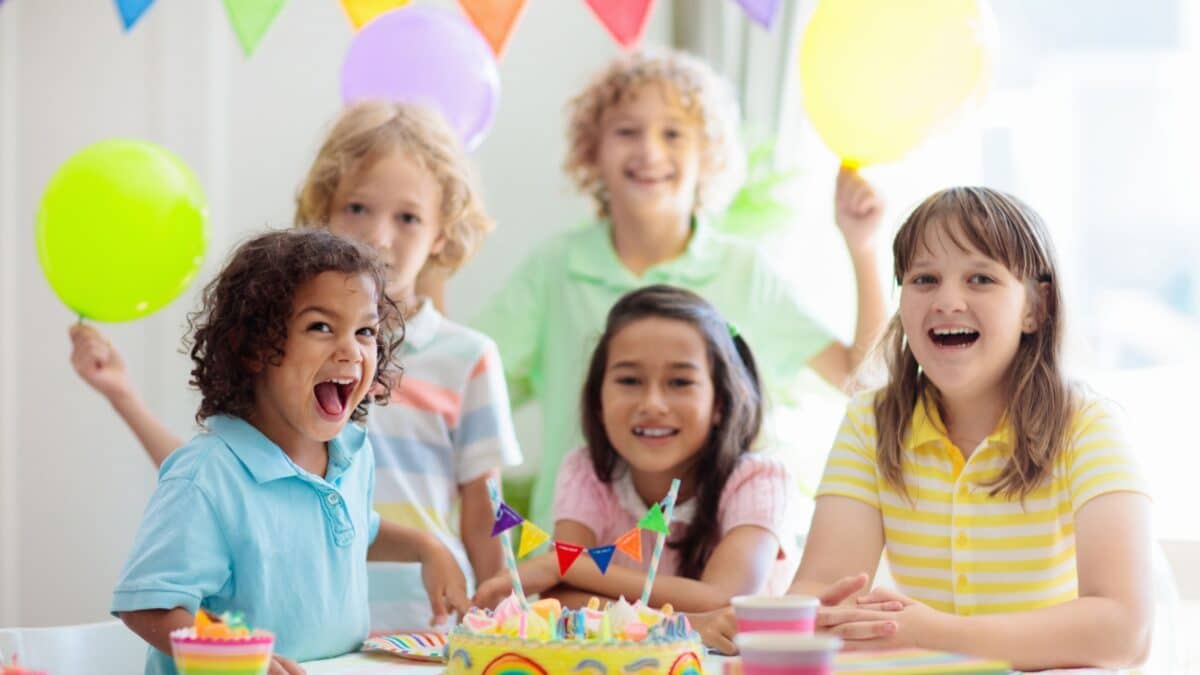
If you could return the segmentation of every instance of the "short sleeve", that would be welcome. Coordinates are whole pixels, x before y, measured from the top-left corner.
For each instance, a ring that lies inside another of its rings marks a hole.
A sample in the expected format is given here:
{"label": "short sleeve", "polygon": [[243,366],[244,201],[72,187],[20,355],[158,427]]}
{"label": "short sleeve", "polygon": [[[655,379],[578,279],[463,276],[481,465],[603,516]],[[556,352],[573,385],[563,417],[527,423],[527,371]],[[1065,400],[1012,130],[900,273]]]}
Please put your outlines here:
{"label": "short sleeve", "polygon": [[131,553],[123,569],[113,597],[111,612],[182,608],[195,613],[204,598],[215,595],[231,580],[232,560],[218,514],[203,491],[192,480],[180,478],[163,480],[151,499],[141,524]]}
{"label": "short sleeve", "polygon": [[501,361],[495,345],[489,338],[469,375],[462,400],[462,416],[453,437],[455,449],[457,482],[461,485],[472,481],[501,466],[520,464],[522,457],[512,421],[510,404]]}
{"label": "short sleeve", "polygon": [[519,407],[531,399],[534,393],[542,346],[541,341],[546,313],[546,274],[543,251],[537,251],[522,262],[500,291],[491,297],[471,323],[473,327],[491,337],[497,345],[512,407]]}
{"label": "short sleeve", "polygon": [[1126,491],[1149,494],[1144,478],[1129,446],[1121,424],[1119,413],[1112,403],[1104,400],[1094,400],[1082,405],[1072,430],[1072,440],[1065,457],[1072,498],[1072,508],[1075,513],[1092,498],[1111,492]]}
{"label": "short sleeve", "polygon": [[793,483],[787,470],[780,461],[756,454],[743,456],[728,480],[721,496],[719,518],[722,536],[741,525],[752,525],[760,527],[772,533],[780,543],[781,551],[792,550],[799,532],[794,512],[796,505]]}
{"label": "short sleeve", "polygon": [[587,449],[583,447],[568,454],[561,463],[556,482],[554,508],[555,520],[572,520],[588,526],[597,535],[603,528],[595,521],[607,511],[606,504],[612,501],[605,496],[608,489],[596,476]]}
{"label": "short sleeve", "polygon": [[751,347],[764,365],[768,367],[771,377],[782,383],[791,382],[808,366],[808,362],[834,342],[834,336],[829,330],[810,315],[801,302],[795,285],[781,274],[765,255],[758,251],[755,257],[748,307],[755,317],[754,332],[746,336]]}
{"label": "short sleeve", "polygon": [[880,508],[878,475],[875,454],[876,434],[873,407],[874,392],[868,392],[855,397],[849,405],[828,458],[817,496],[834,495],[849,497],[876,508]]}

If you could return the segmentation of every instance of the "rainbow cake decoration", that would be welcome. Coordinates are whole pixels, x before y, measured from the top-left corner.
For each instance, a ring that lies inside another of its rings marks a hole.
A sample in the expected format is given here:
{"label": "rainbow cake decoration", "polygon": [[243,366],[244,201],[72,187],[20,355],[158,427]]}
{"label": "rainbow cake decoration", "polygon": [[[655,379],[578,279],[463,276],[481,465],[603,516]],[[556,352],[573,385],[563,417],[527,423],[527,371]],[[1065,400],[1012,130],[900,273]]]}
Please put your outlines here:
{"label": "rainbow cake decoration", "polygon": [[178,629],[170,633],[174,661],[180,675],[264,675],[269,668],[274,644],[274,634],[261,629],[250,629],[245,623],[240,613],[225,613],[216,618],[205,610],[199,610],[196,614],[193,627]]}
{"label": "rainbow cake decoration", "polygon": [[556,599],[544,599],[529,603],[527,610],[514,593],[498,605],[495,611],[472,609],[450,633],[447,646],[447,675],[549,675],[575,673],[583,675],[702,675],[703,643],[683,615],[675,613],[669,605],[658,611],[639,602],[631,604],[622,598],[600,610],[596,597],[580,610],[564,609]]}

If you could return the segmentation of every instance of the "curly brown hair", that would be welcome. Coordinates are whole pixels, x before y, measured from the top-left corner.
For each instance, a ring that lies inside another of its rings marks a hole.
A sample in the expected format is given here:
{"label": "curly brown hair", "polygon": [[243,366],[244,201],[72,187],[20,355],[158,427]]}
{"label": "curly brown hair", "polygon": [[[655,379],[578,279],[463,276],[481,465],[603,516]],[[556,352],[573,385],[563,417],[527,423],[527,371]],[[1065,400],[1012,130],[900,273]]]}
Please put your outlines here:
{"label": "curly brown hair", "polygon": [[257,367],[279,365],[287,335],[287,323],[294,311],[293,302],[297,289],[323,272],[334,271],[349,275],[366,274],[374,281],[380,326],[377,335],[377,364],[374,393],[360,401],[350,416],[355,422],[366,418],[368,399],[381,405],[387,402],[392,387],[398,380],[400,368],[393,361],[395,351],[404,338],[404,324],[396,305],[384,292],[387,270],[370,247],[318,229],[303,228],[284,231],[275,231],[255,237],[238,246],[218,276],[203,291],[201,309],[188,315],[188,337],[184,340],[194,364],[189,384],[199,390],[203,398],[195,418],[198,424],[219,413],[248,419],[255,405],[254,385]]}

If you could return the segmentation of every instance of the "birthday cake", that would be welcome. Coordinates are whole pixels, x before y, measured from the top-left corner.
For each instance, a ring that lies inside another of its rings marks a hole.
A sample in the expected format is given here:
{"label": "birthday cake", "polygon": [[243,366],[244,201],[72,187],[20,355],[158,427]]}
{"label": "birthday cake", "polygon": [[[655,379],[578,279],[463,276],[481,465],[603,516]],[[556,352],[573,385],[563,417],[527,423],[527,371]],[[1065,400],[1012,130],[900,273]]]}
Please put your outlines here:
{"label": "birthday cake", "polygon": [[686,617],[665,606],[661,611],[622,599],[601,609],[596,599],[580,610],[563,609],[557,600],[545,599],[530,603],[527,610],[514,594],[501,603],[495,611],[472,609],[450,633],[447,648],[447,675],[552,675],[574,673],[586,675],[703,675],[702,658],[704,650],[700,637],[690,626]]}

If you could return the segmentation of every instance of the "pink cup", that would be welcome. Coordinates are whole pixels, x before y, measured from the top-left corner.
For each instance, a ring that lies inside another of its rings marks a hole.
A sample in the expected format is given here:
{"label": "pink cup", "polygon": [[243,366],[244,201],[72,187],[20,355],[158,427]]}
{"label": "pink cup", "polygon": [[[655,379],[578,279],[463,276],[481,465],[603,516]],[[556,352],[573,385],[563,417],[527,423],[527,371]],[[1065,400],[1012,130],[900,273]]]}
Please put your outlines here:
{"label": "pink cup", "polygon": [[734,638],[741,654],[741,666],[743,675],[831,675],[834,671],[834,659],[843,642],[838,637],[818,635],[802,635],[791,632],[758,632],[739,634]]}
{"label": "pink cup", "polygon": [[731,599],[738,633],[777,632],[786,632],[804,634],[813,634],[819,601],[816,597],[795,595],[783,596],[738,596]]}

